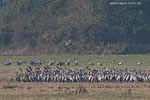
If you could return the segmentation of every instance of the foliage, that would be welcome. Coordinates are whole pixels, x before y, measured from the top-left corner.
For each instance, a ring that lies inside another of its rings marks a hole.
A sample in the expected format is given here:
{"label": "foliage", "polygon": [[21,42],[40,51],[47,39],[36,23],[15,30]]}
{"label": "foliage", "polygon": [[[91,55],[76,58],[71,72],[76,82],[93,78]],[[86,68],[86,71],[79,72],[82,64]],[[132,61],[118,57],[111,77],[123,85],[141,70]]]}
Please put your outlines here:
{"label": "foliage", "polygon": [[14,31],[8,28],[4,28],[0,30],[0,45],[3,46],[7,46],[11,44],[12,40],[13,34],[10,34]]}
{"label": "foliage", "polygon": [[[150,53],[150,38],[149,40],[150,34],[150,23],[149,19],[150,13],[149,14],[150,6],[149,7],[150,1],[146,0],[141,0],[142,5],[110,5],[110,2],[117,1],[119,2],[123,0],[0,0],[0,28],[1,30],[9,27],[12,31],[0,31],[0,42],[1,46],[7,46],[13,43],[14,49],[20,49],[29,48],[25,51],[35,50],[47,53],[61,53],[84,54],[89,54],[94,53],[103,54],[110,54],[143,53]],[[73,41],[73,45],[66,48],[64,48],[65,43],[70,39]],[[117,50],[118,47],[121,50]]]}

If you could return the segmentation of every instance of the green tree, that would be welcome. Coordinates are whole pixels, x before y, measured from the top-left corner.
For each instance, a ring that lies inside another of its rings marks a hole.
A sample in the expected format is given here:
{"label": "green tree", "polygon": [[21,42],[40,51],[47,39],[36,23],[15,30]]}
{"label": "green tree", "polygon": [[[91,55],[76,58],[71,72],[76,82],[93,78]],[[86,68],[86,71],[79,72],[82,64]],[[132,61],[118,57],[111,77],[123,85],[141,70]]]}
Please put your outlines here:
{"label": "green tree", "polygon": [[8,45],[12,44],[13,40],[12,42],[13,33],[12,35],[13,30],[8,28],[8,27],[1,29],[0,32],[0,44],[3,46],[10,46]]}

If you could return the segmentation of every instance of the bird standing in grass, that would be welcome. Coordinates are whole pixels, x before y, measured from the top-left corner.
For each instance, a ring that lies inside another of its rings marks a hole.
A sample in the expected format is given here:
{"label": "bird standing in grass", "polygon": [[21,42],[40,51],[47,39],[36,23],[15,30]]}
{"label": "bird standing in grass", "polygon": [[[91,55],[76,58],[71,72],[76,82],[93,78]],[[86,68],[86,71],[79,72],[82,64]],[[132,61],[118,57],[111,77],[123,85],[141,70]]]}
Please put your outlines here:
{"label": "bird standing in grass", "polygon": [[97,63],[98,66],[102,66],[102,63],[98,62]]}
{"label": "bird standing in grass", "polygon": [[142,65],[142,61],[140,61],[137,63],[137,67],[138,66]]}
{"label": "bird standing in grass", "polygon": [[119,62],[118,65],[123,65],[123,62]]}

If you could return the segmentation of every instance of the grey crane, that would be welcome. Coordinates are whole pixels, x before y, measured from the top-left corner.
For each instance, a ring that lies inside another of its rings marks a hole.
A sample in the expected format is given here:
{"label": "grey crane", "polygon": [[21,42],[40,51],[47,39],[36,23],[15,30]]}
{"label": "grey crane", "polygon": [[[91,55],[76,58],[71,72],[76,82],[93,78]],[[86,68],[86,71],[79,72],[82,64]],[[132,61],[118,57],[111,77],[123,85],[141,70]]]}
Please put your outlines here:
{"label": "grey crane", "polygon": [[142,65],[142,61],[140,61],[137,63],[137,67],[138,66]]}
{"label": "grey crane", "polygon": [[123,65],[123,62],[120,61],[118,64],[119,65]]}

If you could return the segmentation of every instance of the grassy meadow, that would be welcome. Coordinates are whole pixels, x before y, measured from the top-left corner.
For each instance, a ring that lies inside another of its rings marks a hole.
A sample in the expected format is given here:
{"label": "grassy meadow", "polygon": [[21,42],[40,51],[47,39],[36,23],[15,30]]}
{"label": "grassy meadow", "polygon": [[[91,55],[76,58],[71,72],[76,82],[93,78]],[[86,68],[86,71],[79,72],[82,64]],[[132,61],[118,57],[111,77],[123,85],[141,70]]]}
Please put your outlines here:
{"label": "grassy meadow", "polygon": [[[16,71],[19,71],[16,62],[19,60],[27,62],[26,64],[20,65],[24,68],[28,67],[30,65],[30,61],[33,60],[40,60],[44,61],[44,64],[40,67],[46,66],[49,61],[67,61],[68,57],[70,59],[71,65],[67,68],[82,68],[88,65],[88,62],[93,61],[91,62],[97,63],[95,62],[100,62],[104,65],[100,67],[96,65],[94,66],[88,66],[90,67],[99,69],[102,68],[116,68],[120,69],[125,68],[140,70],[150,71],[150,55],[111,55],[107,56],[87,55],[52,55],[48,56],[0,56],[0,62],[5,61],[3,60],[8,60],[12,61],[13,64],[10,66],[5,66],[0,63],[0,100],[149,100],[150,98],[150,83],[114,83],[116,82],[108,83],[109,82],[101,83],[52,83],[54,82],[48,83],[44,82],[42,83],[38,82],[32,83],[15,82],[13,79],[14,76]],[[74,67],[72,63],[75,58],[79,61],[79,66]],[[137,66],[137,61],[141,61],[144,63],[140,66]],[[119,60],[123,62],[123,65],[119,66],[118,64]]]}

